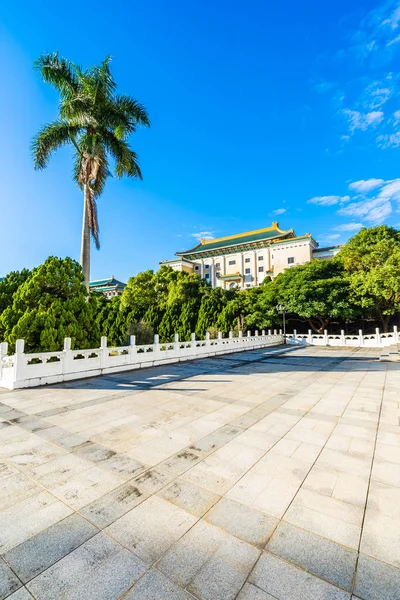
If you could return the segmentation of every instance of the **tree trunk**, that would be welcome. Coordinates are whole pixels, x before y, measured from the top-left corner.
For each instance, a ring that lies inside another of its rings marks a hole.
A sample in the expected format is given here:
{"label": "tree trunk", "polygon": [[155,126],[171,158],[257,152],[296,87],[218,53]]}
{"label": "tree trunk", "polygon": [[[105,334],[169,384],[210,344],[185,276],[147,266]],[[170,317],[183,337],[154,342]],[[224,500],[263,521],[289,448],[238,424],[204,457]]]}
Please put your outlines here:
{"label": "tree trunk", "polygon": [[381,315],[381,320],[383,328],[383,332],[386,333],[388,333],[388,328],[391,316],[389,315]]}
{"label": "tree trunk", "polygon": [[89,219],[88,206],[87,189],[87,185],[84,185],[84,202],[83,219],[82,228],[81,249],[80,264],[81,264],[84,277],[84,284],[89,292],[90,270],[90,240]]}

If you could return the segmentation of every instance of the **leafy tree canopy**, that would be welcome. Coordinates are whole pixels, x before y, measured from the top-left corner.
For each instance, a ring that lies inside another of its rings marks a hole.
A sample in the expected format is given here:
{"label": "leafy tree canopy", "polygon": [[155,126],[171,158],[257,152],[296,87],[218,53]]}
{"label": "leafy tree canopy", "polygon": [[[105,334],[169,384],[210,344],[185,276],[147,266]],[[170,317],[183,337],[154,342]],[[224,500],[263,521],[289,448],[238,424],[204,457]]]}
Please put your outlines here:
{"label": "leafy tree canopy", "polygon": [[273,283],[272,296],[273,301],[284,305],[288,313],[293,313],[305,319],[315,332],[322,332],[327,326],[332,318],[349,318],[357,315],[357,308],[350,300],[350,286],[348,281],[345,277],[342,265],[338,260],[332,259],[330,260],[313,260],[308,263],[291,268],[277,276]]}
{"label": "leafy tree canopy", "polygon": [[87,300],[81,267],[77,262],[69,258],[62,259],[50,256],[42,265],[34,269],[29,277],[18,288],[13,297],[13,302],[0,316],[0,337],[14,347],[16,339],[24,339],[26,352],[41,351],[56,351],[62,349],[64,337],[72,337],[72,348],[87,348],[99,345],[99,333],[95,321],[96,300],[92,298]]}
{"label": "leafy tree canopy", "polygon": [[362,228],[359,233],[352,237],[338,255],[338,259],[343,263],[350,286],[352,299],[362,310],[364,314],[378,318],[382,324],[384,331],[387,331],[390,316],[396,314],[400,309],[400,232],[391,227],[383,225],[371,228]]}
{"label": "leafy tree canopy", "polygon": [[0,315],[6,308],[12,304],[13,300],[13,296],[21,284],[24,283],[31,273],[28,269],[22,269],[19,273],[18,271],[10,272],[0,283]]}

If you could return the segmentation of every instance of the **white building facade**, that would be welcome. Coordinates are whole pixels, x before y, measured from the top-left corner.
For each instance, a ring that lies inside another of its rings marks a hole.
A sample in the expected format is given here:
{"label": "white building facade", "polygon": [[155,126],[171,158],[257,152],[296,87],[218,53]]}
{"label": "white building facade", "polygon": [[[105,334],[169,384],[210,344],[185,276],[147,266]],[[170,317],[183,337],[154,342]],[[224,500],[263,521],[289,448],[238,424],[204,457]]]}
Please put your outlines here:
{"label": "white building facade", "polygon": [[[303,264],[311,260],[318,249],[318,245],[309,232],[303,236],[296,236],[293,230],[281,230],[277,222],[273,222],[271,226],[267,228],[220,238],[208,240],[202,239],[200,243],[192,249],[176,253],[178,258],[167,261],[163,261],[159,264],[169,266],[176,270],[197,274],[211,283],[212,287],[222,287],[226,289],[238,287],[244,289],[259,286],[266,276],[274,277],[286,269],[296,265]],[[326,259],[328,253],[333,256],[334,252],[331,247],[323,255]]]}

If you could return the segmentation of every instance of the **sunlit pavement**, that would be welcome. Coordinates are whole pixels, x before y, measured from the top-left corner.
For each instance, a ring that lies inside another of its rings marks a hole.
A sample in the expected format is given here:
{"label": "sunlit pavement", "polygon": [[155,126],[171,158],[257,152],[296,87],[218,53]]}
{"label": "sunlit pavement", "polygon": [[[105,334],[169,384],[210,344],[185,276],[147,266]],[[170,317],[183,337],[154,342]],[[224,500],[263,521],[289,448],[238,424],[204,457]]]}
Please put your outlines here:
{"label": "sunlit pavement", "polygon": [[177,599],[238,600],[400,600],[400,364],[379,362],[379,349],[311,349],[267,349],[47,387],[10,392],[0,389],[0,599],[146,600]]}

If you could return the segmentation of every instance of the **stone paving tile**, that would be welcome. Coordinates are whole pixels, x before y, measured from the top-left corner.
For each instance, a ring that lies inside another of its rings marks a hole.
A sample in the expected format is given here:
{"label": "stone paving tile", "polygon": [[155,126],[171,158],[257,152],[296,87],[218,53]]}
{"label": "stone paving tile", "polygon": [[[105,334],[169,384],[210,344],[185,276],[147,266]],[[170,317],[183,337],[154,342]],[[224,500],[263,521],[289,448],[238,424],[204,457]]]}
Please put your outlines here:
{"label": "stone paving tile", "polygon": [[358,547],[361,530],[363,511],[360,507],[350,504],[307,490],[303,489],[297,495],[295,499],[285,514],[285,520],[292,524],[308,530],[316,534],[353,549],[357,549]]}
{"label": "stone paving tile", "polygon": [[104,495],[100,498],[80,509],[81,514],[88,519],[98,527],[102,529],[106,527],[128,512],[149,497],[149,493],[142,491],[133,483],[128,482]]}
{"label": "stone paving tile", "polygon": [[194,597],[186,591],[172,583],[169,579],[154,569],[152,569],[142,577],[139,581],[124,598],[124,600],[194,600]]}
{"label": "stone paving tile", "polygon": [[75,513],[63,520],[53,525],[5,554],[4,558],[24,584],[32,579],[92,537],[98,533],[98,529],[79,515]]}
{"label": "stone paving tile", "polygon": [[[67,598],[76,593],[76,589],[82,584],[88,583],[88,594],[96,593],[101,594],[96,585],[96,578],[105,577],[102,581],[104,586],[115,586],[118,590],[119,582],[122,578],[121,585],[126,589],[130,587],[126,582],[126,574],[123,569],[128,568],[129,575],[132,579],[130,586],[145,571],[146,567],[141,561],[126,550],[119,544],[104,534],[100,533],[95,536],[39,575],[27,584],[27,588],[37,600],[53,600],[57,598]],[[80,589],[81,598],[97,597],[92,595],[88,596]],[[97,598],[106,598],[107,596],[98,595]],[[118,570],[118,562],[123,568]],[[110,595],[110,599],[119,597]]]}
{"label": "stone paving tile", "polygon": [[281,522],[267,546],[269,552],[277,555],[281,558],[291,562],[339,587],[351,591],[353,578],[356,565],[357,553],[303,529]]}
{"label": "stone paving tile", "polygon": [[12,505],[41,492],[42,490],[41,486],[37,484],[31,479],[25,475],[17,472],[18,473],[12,474],[4,479],[1,483],[0,510],[1,511]]}
{"label": "stone paving tile", "polygon": [[252,584],[246,583],[237,597],[237,600],[276,600],[276,597],[269,594],[258,588]]}
{"label": "stone paving tile", "polygon": [[198,517],[202,517],[214,504],[220,500],[220,496],[181,479],[179,479],[159,492],[158,495]]}
{"label": "stone paving tile", "polygon": [[350,593],[340,589],[270,554],[264,553],[258,562],[250,577],[250,582],[280,600],[350,600]]}
{"label": "stone paving tile", "polygon": [[4,553],[49,527],[55,523],[70,515],[74,511],[46,492],[45,491],[26,499],[0,512],[0,522],[2,525],[0,528],[0,554]]}
{"label": "stone paving tile", "polygon": [[26,588],[20,588],[19,590],[7,597],[7,600],[32,600],[33,596],[30,594]]}
{"label": "stone paving tile", "polygon": [[5,562],[0,558],[0,600],[2,600],[7,597],[21,587],[22,583],[15,574]]}
{"label": "stone paving tile", "polygon": [[148,499],[109,526],[105,531],[132,551],[145,561],[150,563],[156,560],[193,526],[197,518],[186,511],[159,497],[153,496]]}
{"label": "stone paving tile", "polygon": [[354,593],[364,600],[400,600],[400,570],[364,555],[360,553],[357,572]]}
{"label": "stone paving tile", "polygon": [[147,566],[139,559],[128,550],[123,549],[99,566],[101,567],[96,570],[79,585],[73,590],[63,597],[67,600],[109,600],[118,600],[147,570]]}
{"label": "stone paving tile", "polygon": [[201,521],[192,528],[157,564],[157,568],[164,573],[177,584],[182,586],[199,598],[206,600],[229,600],[235,598],[245,581],[260,554],[259,550],[212,525]]}
{"label": "stone paving tile", "polygon": [[227,498],[223,498],[209,511],[205,518],[211,523],[240,538],[245,541],[263,548],[276,527],[278,523],[277,519],[264,513],[241,504]]}
{"label": "stone paving tile", "polygon": [[113,489],[120,486],[122,482],[121,479],[97,467],[92,468],[76,475],[64,482],[51,488],[52,494],[76,510],[97,499]]}

